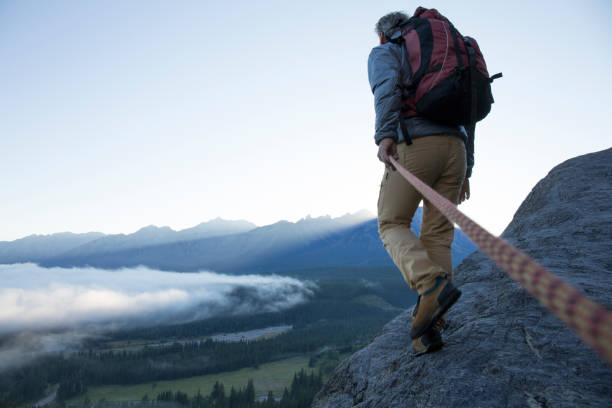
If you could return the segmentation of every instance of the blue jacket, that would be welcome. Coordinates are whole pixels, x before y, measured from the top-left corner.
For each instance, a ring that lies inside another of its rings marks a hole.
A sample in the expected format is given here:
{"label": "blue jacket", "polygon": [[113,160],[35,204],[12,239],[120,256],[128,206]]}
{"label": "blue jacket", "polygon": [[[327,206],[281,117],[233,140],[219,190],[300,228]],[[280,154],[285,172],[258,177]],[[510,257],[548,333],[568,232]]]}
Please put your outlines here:
{"label": "blue jacket", "polygon": [[[401,114],[402,92],[410,87],[412,75],[406,48],[402,45],[388,42],[372,49],[368,61],[368,75],[371,89],[374,95],[376,119],[374,140],[378,145],[383,138],[391,138],[398,143],[411,139],[432,135],[449,134],[455,135],[463,139],[466,147],[467,167],[466,177],[470,177],[474,161],[474,145],[473,134],[468,135],[463,126],[451,126],[440,124],[422,117],[414,117],[402,120]],[[403,128],[408,135],[404,135]]]}

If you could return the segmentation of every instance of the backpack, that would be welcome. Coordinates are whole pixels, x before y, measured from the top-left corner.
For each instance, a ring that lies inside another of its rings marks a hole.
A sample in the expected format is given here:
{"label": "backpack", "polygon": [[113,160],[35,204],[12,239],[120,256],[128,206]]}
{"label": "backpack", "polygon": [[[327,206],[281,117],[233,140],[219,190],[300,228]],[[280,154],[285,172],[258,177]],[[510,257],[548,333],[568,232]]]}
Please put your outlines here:
{"label": "backpack", "polygon": [[482,54],[476,41],[472,38],[462,36],[452,23],[436,10],[419,7],[411,18],[389,40],[405,44],[408,51],[409,63],[412,73],[412,84],[403,91],[402,114],[404,118],[422,116],[443,124],[454,125],[463,125],[473,130],[475,123],[487,116],[494,101],[491,91],[491,82],[495,79],[501,77],[501,72],[490,77]]}

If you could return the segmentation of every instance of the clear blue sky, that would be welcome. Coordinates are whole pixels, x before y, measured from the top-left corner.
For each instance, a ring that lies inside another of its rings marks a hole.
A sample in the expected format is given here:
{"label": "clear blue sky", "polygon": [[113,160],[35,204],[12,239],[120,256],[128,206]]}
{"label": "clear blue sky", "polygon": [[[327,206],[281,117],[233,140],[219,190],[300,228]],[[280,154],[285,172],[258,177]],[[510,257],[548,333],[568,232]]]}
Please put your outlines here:
{"label": "clear blue sky", "polygon": [[[383,165],[377,161],[373,135],[373,99],[367,82],[366,63],[370,49],[378,43],[372,28],[381,15],[398,9],[412,13],[419,3],[400,1],[103,1],[59,1],[0,0],[0,236],[0,240],[11,240],[35,233],[102,231],[106,233],[132,232],[147,224],[184,228],[212,218],[246,219],[261,225],[284,219],[293,221],[309,214],[335,216],[365,208],[374,213]],[[609,148],[612,51],[612,1],[559,2],[421,1],[447,15],[463,33],[477,38],[492,73],[503,71],[505,77],[494,84],[495,105],[491,114],[478,128],[471,200],[461,208],[492,232],[500,233],[531,189],[554,165],[577,155]]]}

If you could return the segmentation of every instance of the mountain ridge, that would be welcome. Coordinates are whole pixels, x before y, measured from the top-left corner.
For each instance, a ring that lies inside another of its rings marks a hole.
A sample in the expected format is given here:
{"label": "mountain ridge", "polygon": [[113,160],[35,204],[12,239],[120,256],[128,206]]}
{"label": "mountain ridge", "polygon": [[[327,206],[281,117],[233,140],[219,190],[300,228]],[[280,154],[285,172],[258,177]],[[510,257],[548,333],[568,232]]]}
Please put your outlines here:
{"label": "mountain ridge", "polygon": [[113,251],[144,247],[174,242],[178,242],[229,235],[245,232],[257,228],[255,225],[247,221],[239,220],[235,221],[231,220],[223,220],[217,218],[207,222],[203,222],[193,227],[181,230],[174,230],[167,226],[158,227],[153,225],[143,227],[131,234],[117,234],[107,235],[67,251],[65,255],[70,256],[73,252],[80,255],[91,254],[112,250]]}
{"label": "mountain ridge", "polygon": [[[110,269],[143,265],[155,269],[187,272],[205,270],[228,273],[271,273],[313,268],[384,266],[393,265],[379,238],[377,222],[371,214],[362,211],[334,218],[327,216],[313,218],[308,216],[295,222],[281,221],[268,225],[251,229],[244,232],[169,242],[158,239],[158,235],[167,229],[153,226],[143,227],[131,236],[119,235],[101,237],[56,255],[36,259],[28,258],[21,261],[37,262],[42,266],[70,267],[87,266]],[[456,239],[452,247],[456,264],[476,248],[461,231],[455,230]],[[418,234],[422,212],[421,207],[416,212],[411,228]],[[149,239],[146,244],[134,245],[143,236]],[[126,243],[128,237],[133,240]]]}
{"label": "mountain ridge", "polygon": [[70,232],[63,232],[48,234],[34,234],[11,241],[0,241],[0,263],[35,262],[80,248],[84,248],[86,253],[89,244],[89,253],[100,249],[100,244],[112,246],[118,243],[128,247],[144,246],[159,243],[149,238],[160,233],[172,235],[166,242],[194,239],[210,236],[218,236],[246,231],[258,227],[254,224],[243,220],[224,220],[218,217],[211,220],[200,223],[196,226],[180,230],[174,230],[167,226],[160,227],[153,225],[143,227],[132,233],[106,234],[99,232],[76,233]]}

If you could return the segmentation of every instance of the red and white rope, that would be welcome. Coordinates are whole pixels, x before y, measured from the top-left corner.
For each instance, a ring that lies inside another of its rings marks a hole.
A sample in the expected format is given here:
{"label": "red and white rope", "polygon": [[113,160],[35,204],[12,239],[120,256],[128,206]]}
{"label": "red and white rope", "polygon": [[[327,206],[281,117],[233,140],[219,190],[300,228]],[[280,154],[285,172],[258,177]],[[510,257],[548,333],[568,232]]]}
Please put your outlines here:
{"label": "red and white rope", "polygon": [[458,210],[456,205],[447,200],[400,165],[392,156],[391,161],[399,173],[405,178],[433,205],[452,222],[458,225],[465,234],[483,251],[544,306],[574,330],[584,342],[599,352],[605,361],[612,366],[612,312],[592,300],[586,295],[547,270],[530,257],[499,237],[494,236]]}

